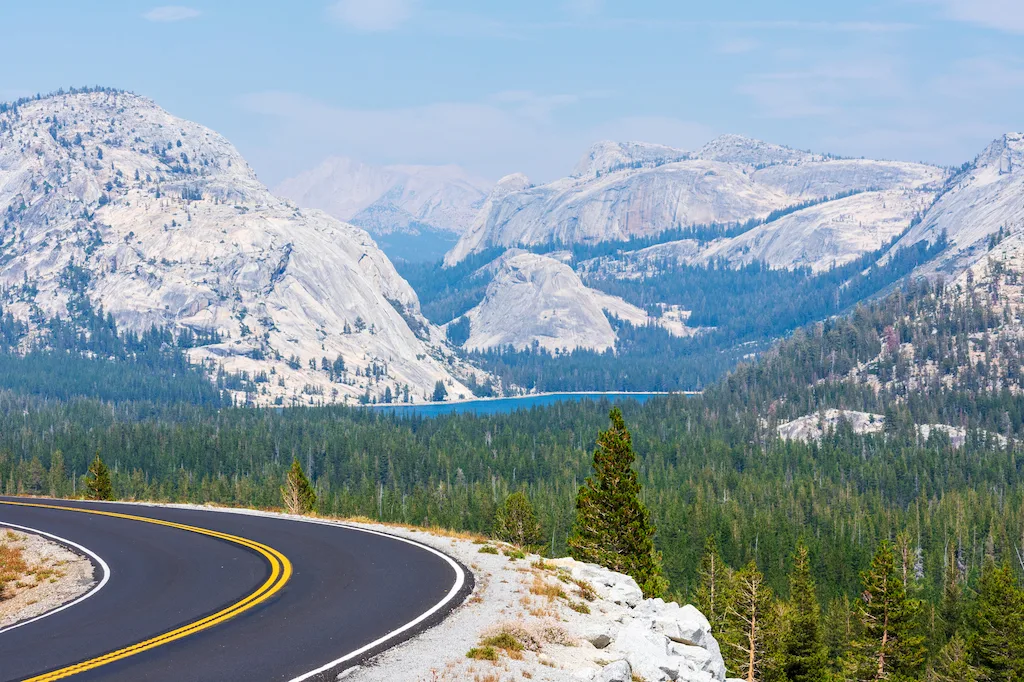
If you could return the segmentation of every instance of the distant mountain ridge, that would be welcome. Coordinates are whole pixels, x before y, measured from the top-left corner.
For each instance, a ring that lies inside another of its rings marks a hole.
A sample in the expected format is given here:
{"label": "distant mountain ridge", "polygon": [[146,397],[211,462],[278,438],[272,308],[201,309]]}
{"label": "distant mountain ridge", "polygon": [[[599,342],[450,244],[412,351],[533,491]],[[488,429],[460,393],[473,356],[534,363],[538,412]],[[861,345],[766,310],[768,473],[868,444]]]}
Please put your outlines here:
{"label": "distant mountain ridge", "polygon": [[903,190],[937,192],[949,174],[945,169],[925,164],[840,158],[804,152],[736,135],[724,135],[693,152],[652,144],[601,142],[590,149],[569,176],[541,186],[532,186],[519,175],[511,192],[508,178],[499,182],[468,230],[444,259],[448,266],[486,248],[538,245],[548,243],[587,244],[649,236],[674,228],[709,224],[738,223],[764,217],[777,210],[805,202],[858,191]]}

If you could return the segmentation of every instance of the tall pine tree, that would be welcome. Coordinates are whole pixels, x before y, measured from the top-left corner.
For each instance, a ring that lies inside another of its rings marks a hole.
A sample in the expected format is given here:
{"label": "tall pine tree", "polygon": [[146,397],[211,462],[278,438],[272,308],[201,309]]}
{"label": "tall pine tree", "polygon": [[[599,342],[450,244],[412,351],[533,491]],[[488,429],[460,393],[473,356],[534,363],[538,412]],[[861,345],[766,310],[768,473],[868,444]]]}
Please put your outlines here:
{"label": "tall pine tree", "polygon": [[714,536],[707,536],[698,573],[699,582],[694,595],[696,605],[709,621],[714,631],[718,631],[724,624],[726,614],[732,599],[731,583],[732,579],[732,571],[724,562],[718,550]]}
{"label": "tall pine tree", "polygon": [[636,471],[632,468],[635,458],[630,435],[619,409],[615,407],[609,415],[613,426],[599,434],[593,460],[594,473],[579,489],[576,502],[576,518],[568,544],[573,558],[603,566],[633,576],[647,597],[658,596],[666,590],[667,582],[662,574],[661,557],[654,544],[655,529],[647,509],[640,499],[640,486]]}
{"label": "tall pine tree", "polygon": [[919,631],[919,603],[908,596],[892,545],[886,540],[879,545],[869,569],[861,573],[863,590],[860,608],[860,633],[854,643],[860,680],[893,680],[899,682],[919,679],[923,669],[925,650],[923,637]]}
{"label": "tall pine tree", "polygon": [[801,542],[797,548],[794,559],[794,567],[790,577],[790,594],[789,625],[782,646],[782,664],[786,679],[790,682],[819,682],[825,678],[828,654],[823,636],[820,619],[820,607],[812,574],[808,548]]}
{"label": "tall pine tree", "polygon": [[289,513],[296,514],[305,514],[311,512],[316,504],[317,497],[299,461],[295,458],[287,475],[285,483],[281,489],[282,500]]}
{"label": "tall pine tree", "polygon": [[86,479],[86,498],[90,500],[113,500],[113,490],[109,470],[102,460],[98,451],[93,461],[90,465]]}
{"label": "tall pine tree", "polygon": [[763,682],[770,671],[774,629],[777,624],[775,601],[772,591],[765,582],[764,577],[752,560],[746,567],[735,574],[733,599],[728,611],[725,630],[722,634],[728,648],[725,656],[728,669],[747,682]]}
{"label": "tall pine tree", "polygon": [[999,565],[989,556],[984,564],[978,588],[978,596],[972,624],[976,632],[972,647],[973,656],[984,678],[990,682],[1014,682],[1020,680],[1024,672],[1024,600],[1015,583],[1013,572],[1008,564]]}

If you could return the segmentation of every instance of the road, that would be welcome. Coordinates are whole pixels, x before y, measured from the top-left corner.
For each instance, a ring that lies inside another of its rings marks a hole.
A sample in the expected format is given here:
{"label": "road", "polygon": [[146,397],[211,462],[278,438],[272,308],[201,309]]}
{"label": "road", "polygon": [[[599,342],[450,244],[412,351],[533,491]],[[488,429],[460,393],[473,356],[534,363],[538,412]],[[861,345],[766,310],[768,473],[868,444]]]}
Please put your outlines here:
{"label": "road", "polygon": [[[0,632],[0,681],[55,679],[176,682],[194,681],[333,680],[335,675],[440,620],[472,590],[472,575],[445,556],[418,544],[342,526],[298,522],[279,517],[125,504],[93,503],[0,497],[0,525],[12,524],[42,531],[88,548],[110,569],[108,582],[79,603],[34,622]],[[58,505],[87,511],[15,505],[9,502]],[[105,571],[95,559],[98,580]]]}

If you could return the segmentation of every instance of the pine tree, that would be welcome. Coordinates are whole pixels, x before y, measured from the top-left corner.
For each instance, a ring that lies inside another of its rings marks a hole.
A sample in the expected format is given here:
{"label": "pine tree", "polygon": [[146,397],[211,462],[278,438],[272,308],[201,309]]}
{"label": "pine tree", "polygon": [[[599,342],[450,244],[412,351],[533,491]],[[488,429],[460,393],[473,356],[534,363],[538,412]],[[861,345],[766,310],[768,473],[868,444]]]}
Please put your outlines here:
{"label": "pine tree", "polygon": [[527,495],[523,492],[518,491],[509,495],[495,513],[493,534],[496,539],[512,543],[521,547],[536,546],[543,542],[542,532],[533,507]]}
{"label": "pine tree", "polygon": [[306,514],[314,509],[317,497],[298,459],[295,458],[287,475],[285,483],[281,488],[282,501],[290,514]]}
{"label": "pine tree", "polygon": [[101,459],[98,450],[94,459],[90,465],[86,479],[86,498],[90,500],[110,500],[114,499],[112,485],[108,468]]}
{"label": "pine tree", "polygon": [[790,603],[788,631],[782,645],[782,664],[786,679],[790,682],[819,682],[825,678],[828,651],[824,643],[820,620],[820,610],[807,547],[800,542],[795,555],[793,572],[790,577]]}
{"label": "pine tree", "polygon": [[924,639],[919,632],[918,622],[919,602],[908,597],[892,546],[887,540],[879,545],[869,569],[861,573],[863,590],[859,613],[861,630],[855,643],[859,675],[861,680],[914,680],[920,677],[924,660]]}
{"label": "pine tree", "polygon": [[50,466],[48,474],[49,494],[52,497],[61,497],[65,494],[66,486],[66,468],[63,454],[61,450],[57,449],[51,454]]}
{"label": "pine tree", "polygon": [[969,648],[966,641],[959,633],[955,633],[939,651],[928,679],[937,682],[979,682],[982,678],[980,670],[972,664]]}
{"label": "pine tree", "polygon": [[755,563],[751,561],[745,568],[735,574],[733,601],[728,611],[723,638],[727,646],[726,664],[729,670],[737,674],[747,682],[762,682],[766,677],[770,663],[771,649],[773,642],[772,636],[776,625],[774,597]]}
{"label": "pine tree", "polygon": [[724,563],[718,550],[714,536],[708,536],[705,541],[704,550],[698,572],[698,585],[695,591],[694,600],[699,609],[709,621],[713,631],[718,631],[724,623],[726,614],[732,598],[731,582],[733,577],[731,569]]}
{"label": "pine tree", "polygon": [[568,543],[571,554],[577,560],[593,563],[633,576],[647,597],[659,596],[667,587],[667,580],[662,576],[661,555],[654,547],[655,529],[649,518],[649,512],[640,499],[640,485],[636,471],[632,467],[635,457],[630,434],[626,427],[620,410],[615,408],[610,412],[611,428],[599,434],[593,458],[594,475],[586,480],[579,490],[576,501],[576,519]]}
{"label": "pine tree", "polygon": [[1024,672],[1024,598],[1015,584],[1013,572],[1008,564],[997,565],[993,557],[988,557],[984,565],[978,587],[977,605],[972,619],[972,625],[976,632],[971,648],[973,656],[984,678],[990,682],[1009,682],[1020,679]]}
{"label": "pine tree", "polygon": [[435,385],[432,397],[432,402],[444,402],[447,398],[447,390],[442,380],[438,380]]}
{"label": "pine tree", "polygon": [[951,545],[947,554],[947,558],[943,580],[943,591],[938,611],[940,644],[945,644],[957,633],[962,630],[964,617],[963,591],[957,549],[955,545]]}

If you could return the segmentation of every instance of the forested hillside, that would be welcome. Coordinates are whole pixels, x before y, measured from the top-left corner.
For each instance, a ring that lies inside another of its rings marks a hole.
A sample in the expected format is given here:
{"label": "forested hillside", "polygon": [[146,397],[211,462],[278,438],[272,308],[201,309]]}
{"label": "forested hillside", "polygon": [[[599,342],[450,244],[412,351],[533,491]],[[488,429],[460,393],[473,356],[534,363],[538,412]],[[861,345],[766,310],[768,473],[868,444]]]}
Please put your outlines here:
{"label": "forested hillside", "polygon": [[[842,317],[802,330],[753,364],[742,366],[698,397],[672,396],[624,406],[625,420],[633,432],[644,501],[651,511],[672,593],[700,599],[703,547],[713,538],[725,564],[737,570],[753,562],[775,594],[788,597],[795,547],[805,542],[818,595],[833,628],[850,621],[866,570],[884,540],[900,540],[904,578],[910,581],[933,663],[950,636],[939,615],[951,582],[969,598],[979,586],[984,566],[1016,561],[1024,535],[1024,394],[1021,389],[1020,283],[1016,277],[992,267],[948,285],[917,284]],[[575,491],[588,474],[595,435],[605,426],[609,404],[584,402],[484,417],[399,418],[369,410],[336,407],[277,410],[209,407],[168,402],[55,400],[0,393],[0,479],[5,493],[72,494],[81,491],[88,463],[99,453],[111,468],[116,497],[278,507],[281,487],[292,461],[297,458],[313,481],[320,513],[489,532],[498,507],[512,491],[524,491],[537,509],[547,554],[563,554],[573,519]],[[777,424],[831,408],[863,410],[884,415],[885,429],[863,435],[844,421],[808,442],[778,438]],[[955,424],[968,434],[961,445],[936,429],[924,440],[915,424]],[[849,642],[831,642],[849,655]]]}

